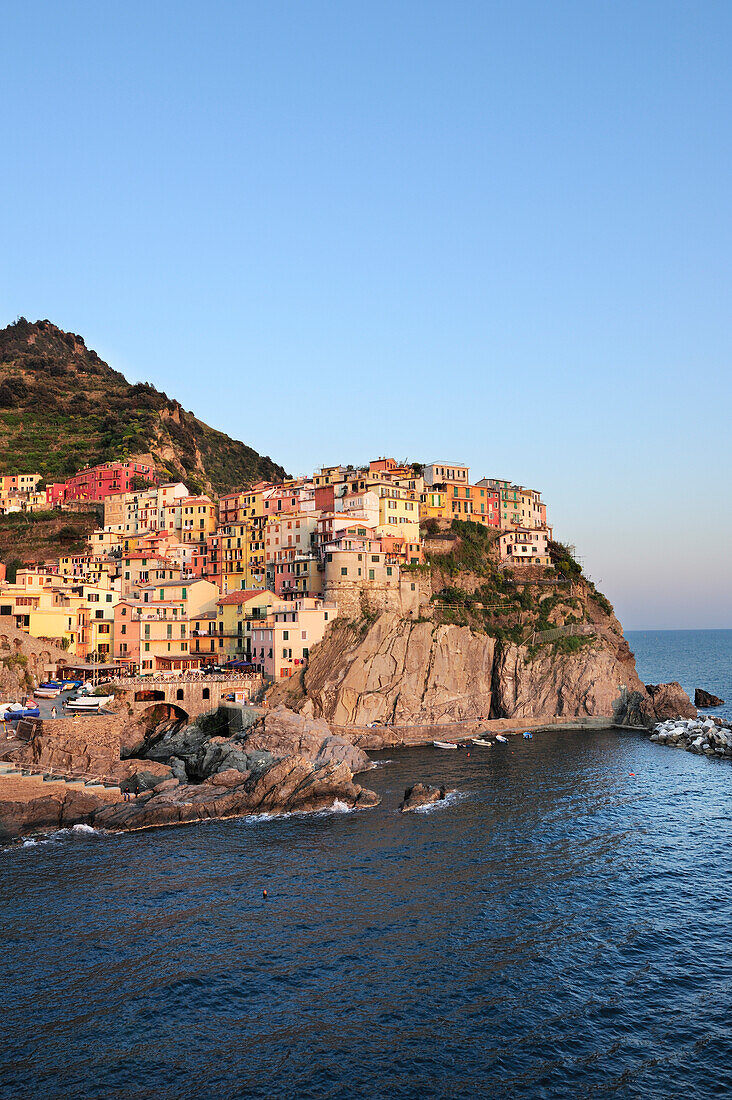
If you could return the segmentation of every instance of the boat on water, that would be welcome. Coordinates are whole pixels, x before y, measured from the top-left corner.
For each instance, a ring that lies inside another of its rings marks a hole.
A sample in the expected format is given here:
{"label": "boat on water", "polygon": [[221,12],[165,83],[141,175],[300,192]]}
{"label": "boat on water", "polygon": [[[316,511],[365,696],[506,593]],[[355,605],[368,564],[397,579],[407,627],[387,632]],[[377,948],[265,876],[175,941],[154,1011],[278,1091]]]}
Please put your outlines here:
{"label": "boat on water", "polygon": [[455,743],[451,742],[433,741],[433,747],[441,749],[451,749],[456,750],[459,746]]}
{"label": "boat on water", "polygon": [[525,731],[522,735],[524,739],[533,739],[533,733],[529,731]]}
{"label": "boat on water", "polygon": [[496,737],[496,741],[500,742],[501,743],[507,743],[507,738],[501,734],[497,734]]}
{"label": "boat on water", "polygon": [[493,742],[489,740],[480,738],[472,738],[472,744],[477,746],[486,747],[492,747]]}
{"label": "boat on water", "polygon": [[73,699],[68,700],[66,704],[67,708],[71,710],[82,711],[94,711],[107,706],[114,699],[114,695],[106,696],[80,695]]}

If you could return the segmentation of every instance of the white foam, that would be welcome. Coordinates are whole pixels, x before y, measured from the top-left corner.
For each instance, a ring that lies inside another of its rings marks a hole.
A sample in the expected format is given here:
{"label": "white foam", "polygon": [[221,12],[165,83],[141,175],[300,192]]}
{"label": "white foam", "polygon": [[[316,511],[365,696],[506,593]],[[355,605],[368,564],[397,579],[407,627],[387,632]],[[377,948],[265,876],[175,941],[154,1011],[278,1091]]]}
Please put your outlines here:
{"label": "white foam", "polygon": [[446,797],[435,802],[429,803],[417,808],[411,812],[423,814],[452,806],[466,797],[465,792],[455,791],[450,791]]}

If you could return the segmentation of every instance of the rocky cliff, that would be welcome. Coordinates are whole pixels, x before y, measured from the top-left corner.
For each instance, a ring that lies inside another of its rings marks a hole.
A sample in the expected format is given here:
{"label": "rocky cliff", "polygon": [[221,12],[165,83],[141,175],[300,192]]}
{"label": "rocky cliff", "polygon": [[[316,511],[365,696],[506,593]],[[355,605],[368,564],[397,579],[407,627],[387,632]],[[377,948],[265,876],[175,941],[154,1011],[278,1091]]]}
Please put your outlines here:
{"label": "rocky cliff", "polygon": [[498,640],[465,627],[405,621],[393,615],[383,615],[363,633],[351,623],[336,623],[327,638],[313,652],[298,701],[290,698],[290,704],[335,724],[364,726],[371,722],[392,722],[398,725],[430,723],[439,724],[474,718],[521,718],[601,716],[623,721],[631,696],[652,715],[652,703],[635,670],[635,662],[625,640],[612,633],[599,634],[573,652],[563,653],[550,645],[531,647]]}
{"label": "rocky cliff", "polygon": [[497,560],[494,534],[471,523],[454,523],[427,542],[428,565],[413,574],[419,582],[419,606],[405,613],[389,612],[349,619],[340,615],[322,642],[312,650],[308,670],[297,679],[274,687],[270,699],[340,726],[364,726],[374,722],[402,725],[446,724],[467,719],[510,718],[521,719],[603,717],[628,724],[649,723],[657,716],[653,698],[637,675],[634,659],[610,603],[586,580],[565,546],[554,544],[555,565],[550,568],[505,571]]}

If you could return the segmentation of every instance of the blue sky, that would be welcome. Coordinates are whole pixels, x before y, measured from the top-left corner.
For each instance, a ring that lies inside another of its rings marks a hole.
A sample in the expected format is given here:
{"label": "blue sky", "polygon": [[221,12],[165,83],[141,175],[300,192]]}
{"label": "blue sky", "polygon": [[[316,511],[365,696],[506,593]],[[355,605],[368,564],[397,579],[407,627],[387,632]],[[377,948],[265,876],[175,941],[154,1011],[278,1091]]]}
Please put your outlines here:
{"label": "blue sky", "polygon": [[730,399],[730,137],[732,5],[715,2],[378,2],[41,3],[5,4],[0,82],[5,152],[0,179],[0,323],[45,317],[74,332],[132,380],[150,380],[207,421],[280,460],[291,472],[379,455],[469,462],[476,476],[505,476],[543,490],[557,536],[573,543],[629,628],[732,626]]}

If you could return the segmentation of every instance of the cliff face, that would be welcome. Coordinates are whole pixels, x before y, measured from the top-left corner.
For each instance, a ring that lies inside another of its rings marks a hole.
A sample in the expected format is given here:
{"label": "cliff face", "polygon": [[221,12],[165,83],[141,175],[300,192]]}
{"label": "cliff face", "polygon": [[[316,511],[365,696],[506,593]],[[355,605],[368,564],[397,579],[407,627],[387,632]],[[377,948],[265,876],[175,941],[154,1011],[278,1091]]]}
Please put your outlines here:
{"label": "cliff face", "polygon": [[634,660],[624,639],[607,630],[573,652],[562,654],[549,645],[530,648],[498,641],[465,627],[439,625],[432,622],[409,622],[387,613],[364,631],[352,624],[337,622],[327,638],[314,650],[297,705],[336,724],[362,726],[374,721],[391,721],[399,725],[451,722],[470,718],[522,718],[602,716],[621,721],[626,713],[626,699],[632,695],[636,703],[636,718],[653,709],[645,688],[637,676]]}
{"label": "cliff face", "polygon": [[492,639],[455,626],[438,626],[430,622],[413,622],[385,613],[364,633],[347,623],[336,623],[328,637],[314,650],[304,683],[310,710],[339,725],[364,725],[373,721],[393,721],[398,724],[417,722],[445,722],[474,717],[488,717],[491,707],[495,643]]}

